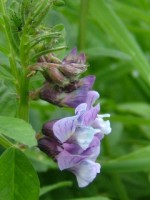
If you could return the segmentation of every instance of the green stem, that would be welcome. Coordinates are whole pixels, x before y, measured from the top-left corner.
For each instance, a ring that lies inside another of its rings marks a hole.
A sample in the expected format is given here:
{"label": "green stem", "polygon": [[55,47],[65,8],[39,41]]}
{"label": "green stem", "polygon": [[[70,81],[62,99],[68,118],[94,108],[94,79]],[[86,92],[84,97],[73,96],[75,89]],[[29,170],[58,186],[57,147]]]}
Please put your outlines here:
{"label": "green stem", "polygon": [[13,144],[3,136],[0,134],[0,145],[4,147],[4,148],[8,148],[12,146],[13,146]]}
{"label": "green stem", "polygon": [[[115,184],[116,192],[117,192],[120,199],[121,200],[129,200],[129,199],[124,186],[120,178],[116,173],[112,173],[111,176],[114,186]],[[113,157],[111,151],[109,144],[108,138],[106,137],[103,142],[106,154],[110,157]]]}
{"label": "green stem", "polygon": [[26,72],[23,77],[22,75],[22,80],[20,84],[21,84],[20,91],[20,97],[19,106],[18,117],[28,122],[29,120],[29,90],[28,92],[29,88],[29,81],[27,77]]}
{"label": "green stem", "polygon": [[89,0],[81,0],[80,14],[79,25],[79,31],[78,42],[78,46],[80,50],[85,49],[86,35],[87,19],[87,14],[88,10]]}
{"label": "green stem", "polygon": [[29,78],[27,78],[27,73],[28,75],[27,69],[28,63],[29,61],[28,56],[26,56],[24,44],[26,43],[26,36],[25,38],[26,33],[26,29],[23,30],[25,31],[23,31],[20,43],[20,57],[22,68],[22,72],[20,84],[20,99],[19,104],[18,117],[28,122],[29,120]]}

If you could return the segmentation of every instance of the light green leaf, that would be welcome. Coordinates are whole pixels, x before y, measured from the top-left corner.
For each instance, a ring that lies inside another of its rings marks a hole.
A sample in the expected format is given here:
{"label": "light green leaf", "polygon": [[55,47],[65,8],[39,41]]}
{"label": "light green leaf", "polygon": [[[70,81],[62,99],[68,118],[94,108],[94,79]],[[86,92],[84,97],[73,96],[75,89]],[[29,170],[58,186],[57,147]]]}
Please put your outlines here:
{"label": "light green leaf", "polygon": [[130,172],[145,171],[149,171],[150,169],[150,146],[142,148],[141,149],[124,156],[120,157],[120,158],[113,160],[110,161],[102,164],[102,168],[104,171],[111,172],[118,172],[116,173],[123,172]]}
{"label": "light green leaf", "polygon": [[111,5],[122,15],[124,15],[126,17],[128,16],[131,20],[132,18],[134,19],[144,21],[148,23],[149,25],[150,21],[150,16],[149,12],[145,12],[145,11],[139,8],[131,6],[128,5],[118,1],[113,1]]}
{"label": "light green leaf", "polygon": [[2,134],[20,143],[22,143],[29,146],[33,146],[37,144],[35,136],[35,132],[31,126],[31,125],[24,121],[24,120],[16,118],[10,117],[0,116],[0,134]]}
{"label": "light green leaf", "polygon": [[133,103],[126,103],[118,105],[117,106],[117,110],[124,112],[127,112],[131,113],[136,114],[143,117],[150,118],[150,105],[145,103],[139,102],[140,103],[136,102],[131,102]]}
{"label": "light green leaf", "polygon": [[13,148],[9,148],[8,150],[4,152],[0,159],[0,200],[38,200],[39,190],[39,182],[38,177],[32,166],[26,157],[19,149]]}
{"label": "light green leaf", "polygon": [[128,30],[124,23],[123,22],[117,15],[114,11],[111,5],[110,5],[106,2],[108,1],[102,0],[98,2],[96,0],[92,0],[90,6],[91,4],[91,15],[93,19],[93,21],[96,21],[100,27],[102,27],[105,31],[116,43],[119,49],[130,56],[131,56],[133,65],[140,73],[143,79],[150,85],[150,75],[149,77],[150,71],[150,67],[148,61],[147,61],[143,52],[133,36]]}
{"label": "light green leaf", "polygon": [[[1,115],[14,116],[16,113],[17,106],[16,103],[16,96],[15,91],[9,84],[9,88],[4,82],[5,81],[0,81],[0,113]],[[10,76],[6,75],[8,79],[9,77],[10,79]],[[2,74],[3,73],[1,73],[0,78]],[[1,69],[0,72],[2,72]]]}
{"label": "light green leaf", "polygon": [[121,122],[127,124],[125,123],[129,124],[142,125],[150,125],[150,118],[135,117],[131,115],[112,115],[110,119],[111,119],[111,121],[117,122]]}
{"label": "light green leaf", "polygon": [[72,186],[72,182],[68,181],[63,181],[65,182],[62,182],[55,184],[47,186],[42,187],[40,190],[40,196],[45,195],[43,194],[47,194],[46,193],[58,188],[69,186],[69,187]]}
{"label": "light green leaf", "polygon": [[2,46],[2,44],[0,44],[0,50],[3,54],[8,55],[9,54],[7,49]]}
{"label": "light green leaf", "polygon": [[114,49],[112,49],[104,47],[98,47],[96,48],[90,48],[84,51],[86,52],[86,53],[93,57],[105,56],[110,57],[121,59],[126,60],[131,60],[131,57],[127,54],[118,50]]}

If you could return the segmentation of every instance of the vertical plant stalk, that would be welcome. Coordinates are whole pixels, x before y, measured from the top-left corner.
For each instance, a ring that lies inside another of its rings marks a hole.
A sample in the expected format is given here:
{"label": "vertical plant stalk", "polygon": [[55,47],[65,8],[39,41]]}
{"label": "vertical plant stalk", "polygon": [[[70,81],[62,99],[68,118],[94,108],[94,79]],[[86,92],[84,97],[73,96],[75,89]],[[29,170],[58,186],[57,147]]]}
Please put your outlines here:
{"label": "vertical plant stalk", "polygon": [[[120,200],[129,200],[129,198],[127,194],[124,186],[120,178],[116,173],[112,173],[111,176],[113,183],[115,186],[114,188],[116,188],[116,191]],[[105,152],[111,159],[112,155],[111,150],[109,144],[108,138],[105,138],[103,142],[105,150]]]}
{"label": "vertical plant stalk", "polygon": [[4,1],[2,0],[0,0],[0,9],[2,13],[3,21],[4,22],[3,27],[5,33],[6,39],[8,43],[9,49],[9,56],[8,56],[11,69],[13,75],[16,81],[15,83],[16,87],[17,94],[19,91],[19,75],[15,59],[15,54],[11,44],[11,32],[8,21],[7,16],[7,14],[5,10]]}
{"label": "vertical plant stalk", "polygon": [[81,0],[80,8],[80,12],[79,25],[79,31],[78,40],[78,44],[79,50],[81,50],[85,49],[86,35],[87,20],[87,16],[88,10],[89,0]]}
{"label": "vertical plant stalk", "polygon": [[20,44],[20,57],[22,69],[21,79],[20,84],[20,94],[19,109],[18,114],[19,118],[20,118],[28,122],[29,120],[29,78],[27,78],[27,68],[29,60],[28,59],[28,55],[27,57],[25,51],[26,35],[26,27],[24,27],[24,28],[21,39]]}
{"label": "vertical plant stalk", "polygon": [[24,71],[22,74],[20,84],[20,95],[19,104],[18,117],[28,122],[29,120],[29,81],[26,74],[28,74]]}
{"label": "vertical plant stalk", "polygon": [[28,32],[31,27],[31,23],[35,20],[35,22],[34,26],[39,24],[44,17],[48,10],[52,2],[50,1],[45,1],[45,0],[38,4],[33,14],[29,16],[22,31],[22,35],[20,41],[20,58],[22,70],[20,85],[20,94],[19,109],[18,114],[19,118],[23,119],[28,122],[29,120],[29,78],[27,77],[28,71],[28,65],[30,64],[29,60],[29,54],[28,56],[29,51],[26,51],[27,47],[26,46],[28,42],[28,40],[26,36],[28,35]]}
{"label": "vertical plant stalk", "polygon": [[[14,50],[11,43],[12,39],[11,31],[7,17],[7,14],[5,8],[4,1],[2,0],[0,0],[0,9],[2,13],[3,17],[4,25],[3,27],[5,32],[6,37],[9,47],[9,60],[12,73],[15,78],[16,82],[15,81],[17,93],[19,97],[19,107],[17,113],[17,117],[18,117],[26,121],[28,121],[29,110],[28,101],[28,93],[29,81],[26,76],[27,73],[25,67],[26,62],[25,62],[27,59],[24,54],[24,40],[22,40],[20,51],[22,56],[21,57],[22,70],[21,70],[19,74],[19,71],[17,67],[15,59],[15,55]],[[24,39],[24,34],[23,37]]]}

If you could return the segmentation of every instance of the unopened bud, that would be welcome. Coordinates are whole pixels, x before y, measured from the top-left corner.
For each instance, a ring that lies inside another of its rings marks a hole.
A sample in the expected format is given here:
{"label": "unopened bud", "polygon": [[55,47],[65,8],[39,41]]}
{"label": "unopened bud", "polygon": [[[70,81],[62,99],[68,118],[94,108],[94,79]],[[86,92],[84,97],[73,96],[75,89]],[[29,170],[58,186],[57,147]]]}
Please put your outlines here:
{"label": "unopened bud", "polygon": [[[29,76],[33,74],[37,71],[40,71],[44,76],[46,80],[47,81],[61,87],[64,87],[68,85],[72,82],[78,80],[79,75],[86,71],[87,70],[86,59],[85,55],[82,53],[78,55],[77,53],[77,49],[75,47],[70,53],[70,54],[65,57],[62,61],[56,57],[52,54],[49,54],[45,56],[41,56],[38,61],[39,62],[34,65],[29,67],[29,69],[31,72]],[[34,72],[34,73],[32,73],[33,70]]]}
{"label": "unopened bud", "polygon": [[57,149],[57,147],[59,144],[58,140],[50,137],[45,136],[45,137],[39,139],[38,142],[38,146],[40,149],[42,151],[53,158],[55,161],[55,157],[59,152]]}

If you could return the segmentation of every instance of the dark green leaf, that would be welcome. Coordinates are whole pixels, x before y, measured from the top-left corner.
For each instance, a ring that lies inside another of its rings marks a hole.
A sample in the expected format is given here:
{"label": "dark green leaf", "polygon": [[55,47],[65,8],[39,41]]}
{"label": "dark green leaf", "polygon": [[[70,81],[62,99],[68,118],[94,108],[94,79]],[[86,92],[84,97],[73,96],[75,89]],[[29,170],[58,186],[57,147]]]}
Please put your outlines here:
{"label": "dark green leaf", "polygon": [[38,200],[39,190],[39,182],[38,177],[32,166],[28,160],[25,156],[19,149],[11,148],[6,151],[3,154],[0,159],[0,200]]}

